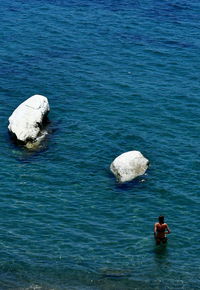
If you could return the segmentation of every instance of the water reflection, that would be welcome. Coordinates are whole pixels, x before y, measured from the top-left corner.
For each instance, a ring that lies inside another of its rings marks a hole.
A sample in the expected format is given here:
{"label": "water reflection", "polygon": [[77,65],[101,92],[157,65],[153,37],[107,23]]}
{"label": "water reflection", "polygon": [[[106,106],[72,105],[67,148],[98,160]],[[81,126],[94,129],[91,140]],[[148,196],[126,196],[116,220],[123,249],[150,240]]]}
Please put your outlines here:
{"label": "water reflection", "polygon": [[154,259],[156,266],[157,269],[162,272],[167,270],[165,269],[168,268],[170,266],[169,257],[169,253],[168,246],[166,245],[162,245],[156,246],[155,244],[154,253]]}
{"label": "water reflection", "polygon": [[155,245],[154,251],[155,255],[155,258],[158,259],[164,259],[166,258],[168,253],[168,249],[167,244],[164,245],[160,244],[162,245],[157,246],[159,245]]}

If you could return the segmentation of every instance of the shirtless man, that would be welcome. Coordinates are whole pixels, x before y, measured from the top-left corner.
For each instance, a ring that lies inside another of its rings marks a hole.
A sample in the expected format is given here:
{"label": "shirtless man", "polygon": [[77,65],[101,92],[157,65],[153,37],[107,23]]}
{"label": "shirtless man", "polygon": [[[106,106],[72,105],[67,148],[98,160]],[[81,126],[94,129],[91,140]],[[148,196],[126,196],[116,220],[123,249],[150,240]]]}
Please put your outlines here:
{"label": "shirtless man", "polygon": [[164,245],[167,241],[167,239],[166,234],[170,234],[170,230],[168,226],[164,221],[164,216],[159,216],[158,221],[160,222],[155,223],[154,228],[154,235],[156,242],[157,245],[160,245],[161,241]]}

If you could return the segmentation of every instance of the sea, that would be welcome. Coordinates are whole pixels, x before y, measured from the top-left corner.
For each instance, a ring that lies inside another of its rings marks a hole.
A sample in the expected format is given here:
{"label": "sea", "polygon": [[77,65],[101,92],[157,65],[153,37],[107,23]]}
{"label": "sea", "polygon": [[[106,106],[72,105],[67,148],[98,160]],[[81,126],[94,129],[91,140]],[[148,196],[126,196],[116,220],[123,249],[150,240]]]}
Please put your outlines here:
{"label": "sea", "polygon": [[[1,0],[0,11],[1,22],[0,53],[0,270],[0,290],[71,290],[200,289],[200,232],[199,227],[200,205],[200,138],[200,0],[5,0]],[[35,94],[47,96],[50,106],[48,136],[40,147],[32,151],[14,143],[8,131],[8,119],[17,106]],[[133,150],[140,151],[151,163],[144,175],[126,183],[119,183],[110,170],[110,164],[118,155]],[[160,215],[164,215],[171,232],[166,246],[156,246],[153,234],[154,224]]]}

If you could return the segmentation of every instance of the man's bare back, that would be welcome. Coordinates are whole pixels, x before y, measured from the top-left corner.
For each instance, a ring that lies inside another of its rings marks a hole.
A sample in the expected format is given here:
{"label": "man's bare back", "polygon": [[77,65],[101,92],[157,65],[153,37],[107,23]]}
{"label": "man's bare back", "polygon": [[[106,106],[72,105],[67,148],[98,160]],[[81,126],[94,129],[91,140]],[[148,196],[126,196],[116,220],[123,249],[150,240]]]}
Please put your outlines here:
{"label": "man's bare back", "polygon": [[170,230],[167,224],[167,223],[164,222],[164,216],[161,216],[158,218],[159,222],[155,223],[154,228],[154,235],[156,242],[157,245],[160,245],[161,241],[164,245],[167,241],[167,239],[166,235],[169,234],[170,234]]}

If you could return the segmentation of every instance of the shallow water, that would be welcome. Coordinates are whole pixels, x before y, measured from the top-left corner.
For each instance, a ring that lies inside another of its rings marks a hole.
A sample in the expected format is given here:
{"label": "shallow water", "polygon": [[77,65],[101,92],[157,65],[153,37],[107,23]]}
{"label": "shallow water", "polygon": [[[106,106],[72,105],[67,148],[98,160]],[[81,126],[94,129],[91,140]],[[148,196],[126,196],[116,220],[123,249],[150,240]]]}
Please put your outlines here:
{"label": "shallow water", "polygon": [[[0,267],[0,289],[177,289],[200,289],[199,262],[199,230],[197,224],[199,213],[199,115],[200,109],[199,100],[200,88],[199,83],[200,45],[199,28],[199,1],[125,1],[104,1],[2,0],[0,11],[1,20],[0,73],[0,148],[1,152],[0,167],[1,180]],[[49,116],[51,132],[44,147],[35,153],[13,145],[7,132],[8,118],[18,105],[33,94],[42,94],[48,98],[51,109]],[[129,184],[119,185],[109,170],[110,164],[117,155],[130,150],[140,150],[150,161],[151,165],[146,175]],[[153,225],[160,214],[164,214],[172,231],[167,247],[155,247],[153,237]]]}

